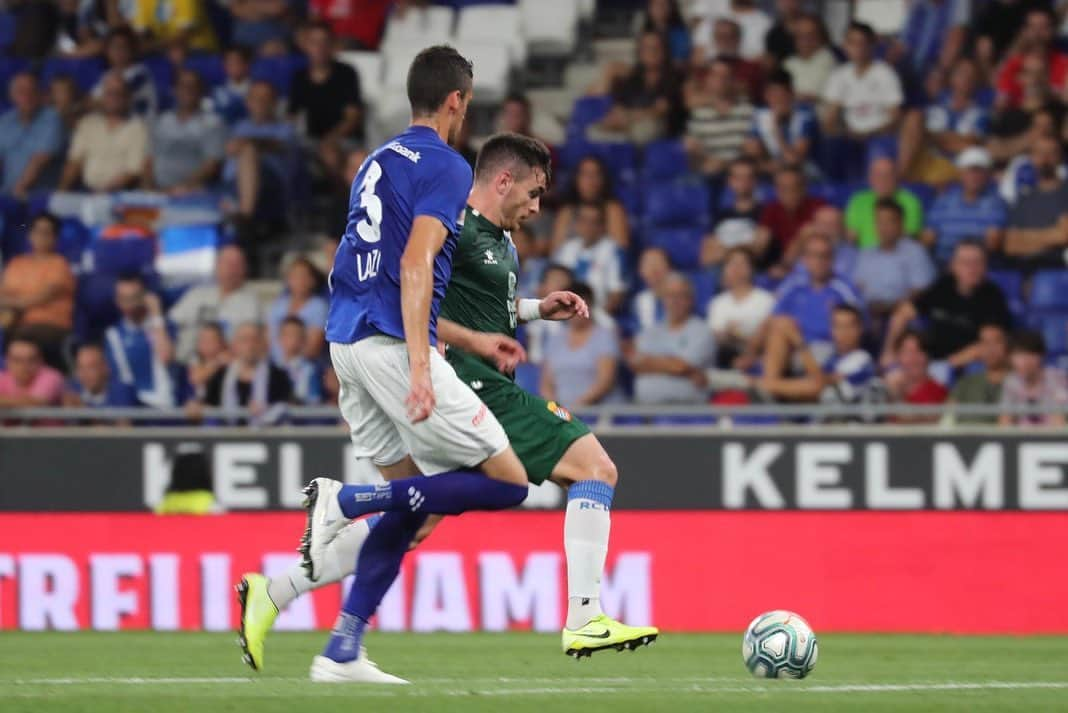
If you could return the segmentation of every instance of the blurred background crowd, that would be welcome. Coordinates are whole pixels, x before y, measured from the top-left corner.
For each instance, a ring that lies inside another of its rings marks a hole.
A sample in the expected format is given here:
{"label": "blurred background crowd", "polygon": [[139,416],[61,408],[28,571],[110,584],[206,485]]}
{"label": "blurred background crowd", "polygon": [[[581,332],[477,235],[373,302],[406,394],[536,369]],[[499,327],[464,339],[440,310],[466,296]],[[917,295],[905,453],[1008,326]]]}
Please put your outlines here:
{"label": "blurred background crowd", "polygon": [[1052,410],[1043,416],[991,415],[978,421],[1062,425],[1068,402],[1068,172],[1068,0],[526,0],[516,2],[381,0],[6,0],[0,13],[0,78],[8,88],[0,112],[0,408],[39,406],[182,408],[197,420],[206,406],[249,409],[252,422],[282,421],[289,405],[333,404],[338,389],[324,346],[328,270],[344,224],[351,180],[370,149],[407,123],[404,79],[411,57],[429,43],[451,42],[474,61],[476,95],[459,151],[473,161],[480,141],[497,129],[537,136],[554,148],[554,185],[538,219],[512,235],[522,262],[519,291],[526,298],[572,288],[596,306],[590,319],[530,324],[520,331],[531,358],[516,375],[525,386],[577,410],[602,404],[866,403],[1040,405]]}

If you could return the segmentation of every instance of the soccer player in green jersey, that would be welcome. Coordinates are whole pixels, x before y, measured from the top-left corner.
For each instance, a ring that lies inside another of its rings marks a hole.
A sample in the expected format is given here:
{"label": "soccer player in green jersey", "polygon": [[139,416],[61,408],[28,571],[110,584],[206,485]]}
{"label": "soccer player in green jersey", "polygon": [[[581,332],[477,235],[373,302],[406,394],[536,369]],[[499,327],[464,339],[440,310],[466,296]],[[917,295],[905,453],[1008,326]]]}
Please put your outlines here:
{"label": "soccer player in green jersey", "polygon": [[[540,300],[517,299],[518,257],[508,232],[538,213],[549,178],[550,160],[547,148],[536,140],[513,134],[499,134],[489,139],[480,152],[462,231],[453,256],[452,275],[438,321],[439,337],[449,345],[445,356],[463,382],[470,386],[501,423],[532,484],[551,480],[569,492],[563,529],[569,596],[562,651],[577,658],[603,649],[633,649],[652,642],[659,635],[655,627],[629,627],[606,616],[599,605],[600,583],[608,546],[611,502],[618,479],[616,466],[587,426],[558,404],[544,400],[518,387],[511,374],[523,351],[514,338],[518,322],[540,319],[566,320],[589,309],[574,292],[555,292]],[[353,572],[358,551],[375,521],[373,517],[350,523],[329,543],[313,582],[299,563],[280,576],[269,579],[259,574],[246,574],[237,588],[242,609],[240,642],[250,667],[262,669],[264,640],[279,611],[300,594],[341,579]],[[437,520],[433,516],[416,540],[424,539]]]}

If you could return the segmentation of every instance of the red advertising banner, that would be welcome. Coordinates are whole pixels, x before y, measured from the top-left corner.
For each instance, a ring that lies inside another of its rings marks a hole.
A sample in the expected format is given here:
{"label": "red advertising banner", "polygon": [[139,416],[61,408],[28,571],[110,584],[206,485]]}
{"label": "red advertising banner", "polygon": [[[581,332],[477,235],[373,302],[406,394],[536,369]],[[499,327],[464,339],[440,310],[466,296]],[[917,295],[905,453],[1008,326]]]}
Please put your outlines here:
{"label": "red advertising banner", "polygon": [[[1064,567],[1064,543],[1068,541],[1068,514],[1005,513],[767,512],[618,512],[613,515],[612,547],[603,588],[604,609],[632,623],[652,622],[669,631],[740,631],[758,612],[781,607],[802,612],[818,631],[896,631],[978,633],[1068,633],[1068,568]],[[237,613],[232,586],[245,570],[281,571],[293,564],[304,517],[297,513],[261,513],[197,517],[162,517],[146,514],[0,514],[0,629],[189,629],[226,630],[235,628]],[[378,626],[385,630],[559,630],[564,615],[567,590],[562,543],[563,512],[510,512],[467,515],[446,520],[423,546],[409,555],[400,579],[380,609]],[[295,602],[278,620],[279,629],[329,628],[342,595],[335,584]]]}

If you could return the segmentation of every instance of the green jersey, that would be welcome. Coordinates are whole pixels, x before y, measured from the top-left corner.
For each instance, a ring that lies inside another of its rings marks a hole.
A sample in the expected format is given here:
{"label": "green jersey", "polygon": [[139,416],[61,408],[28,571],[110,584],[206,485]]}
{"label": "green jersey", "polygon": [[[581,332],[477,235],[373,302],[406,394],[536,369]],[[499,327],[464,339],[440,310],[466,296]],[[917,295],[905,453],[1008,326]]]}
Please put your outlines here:
{"label": "green jersey", "polygon": [[460,236],[453,254],[452,273],[440,311],[439,316],[478,332],[503,334],[514,338],[517,326],[516,293],[519,267],[517,254],[509,234],[491,222],[476,210],[468,206]]}

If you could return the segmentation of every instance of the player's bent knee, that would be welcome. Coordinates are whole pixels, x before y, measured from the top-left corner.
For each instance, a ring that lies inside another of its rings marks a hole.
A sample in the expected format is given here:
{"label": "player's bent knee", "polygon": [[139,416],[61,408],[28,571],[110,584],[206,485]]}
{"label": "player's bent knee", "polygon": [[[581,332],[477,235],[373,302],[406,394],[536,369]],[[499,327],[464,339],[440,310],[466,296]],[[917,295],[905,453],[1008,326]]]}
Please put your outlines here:
{"label": "player's bent knee", "polygon": [[591,472],[591,479],[606,483],[614,488],[617,484],[619,478],[618,471],[614,462],[607,454],[603,453],[597,459],[597,461]]}

